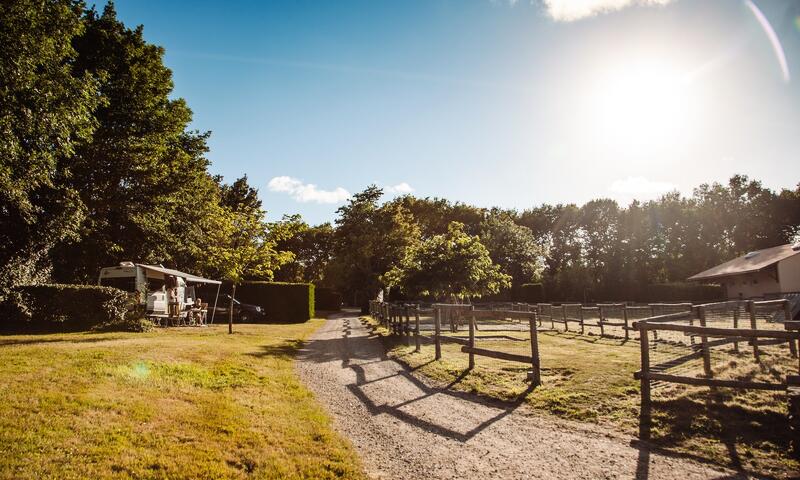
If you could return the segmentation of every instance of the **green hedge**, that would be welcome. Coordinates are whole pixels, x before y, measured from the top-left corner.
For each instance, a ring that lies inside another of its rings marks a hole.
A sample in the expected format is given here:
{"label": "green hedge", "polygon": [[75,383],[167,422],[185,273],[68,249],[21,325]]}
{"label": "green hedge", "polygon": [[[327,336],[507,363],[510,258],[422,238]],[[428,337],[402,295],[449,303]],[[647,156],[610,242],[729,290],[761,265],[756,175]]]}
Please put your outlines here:
{"label": "green hedge", "polygon": [[335,291],[329,288],[319,287],[315,287],[314,293],[315,299],[315,311],[340,311],[343,298],[342,300],[342,295]]}
{"label": "green hedge", "polygon": [[2,305],[2,318],[0,318],[0,329],[7,332],[69,332],[93,330],[130,330],[139,331],[147,328],[141,320],[141,316],[136,313],[131,294],[115,288],[86,285],[52,284],[44,285],[21,286],[13,288]]}
{"label": "green hedge", "polygon": [[[255,281],[248,281],[236,286],[236,299],[243,303],[261,306],[264,310],[266,315],[266,323],[293,323],[306,321],[315,316],[315,288],[313,284],[305,283],[294,283]],[[232,284],[225,282],[222,287],[221,293],[230,293]]]}

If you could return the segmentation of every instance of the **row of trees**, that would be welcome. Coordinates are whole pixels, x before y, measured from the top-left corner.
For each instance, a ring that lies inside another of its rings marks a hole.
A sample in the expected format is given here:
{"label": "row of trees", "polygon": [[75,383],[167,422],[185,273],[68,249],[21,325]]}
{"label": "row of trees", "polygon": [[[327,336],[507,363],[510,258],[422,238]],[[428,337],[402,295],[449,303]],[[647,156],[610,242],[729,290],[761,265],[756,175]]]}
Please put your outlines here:
{"label": "row of trees", "polygon": [[[277,276],[287,280],[306,278],[341,290],[350,301],[360,303],[385,286],[395,286],[408,295],[480,295],[531,282],[543,282],[549,298],[565,300],[631,299],[639,297],[647,285],[681,282],[691,275],[743,253],[795,241],[800,233],[800,187],[774,192],[757,181],[737,174],[726,183],[701,184],[688,199],[675,192],[645,203],[635,201],[625,208],[608,199],[593,200],[581,206],[573,204],[543,205],[523,211],[481,208],[445,200],[405,196],[380,204],[381,190],[373,186],[355,196],[340,210],[334,226],[302,227],[303,234],[292,239],[295,258],[287,268],[278,269]],[[470,255],[453,247],[460,242],[484,249],[491,263],[474,249]],[[297,217],[284,219],[290,223],[299,221]]]}
{"label": "row of trees", "polygon": [[229,184],[209,173],[206,155],[209,133],[189,130],[192,113],[183,99],[170,99],[173,88],[171,72],[163,65],[163,49],[144,41],[142,27],[127,29],[117,18],[112,2],[100,13],[73,0],[19,0],[0,8],[0,85],[0,292],[15,284],[50,281],[94,283],[100,268],[125,260],[185,266],[213,276],[239,280],[245,277],[271,278],[275,268],[292,259],[292,253],[274,248],[286,233],[282,224],[267,225],[261,202],[245,177]]}

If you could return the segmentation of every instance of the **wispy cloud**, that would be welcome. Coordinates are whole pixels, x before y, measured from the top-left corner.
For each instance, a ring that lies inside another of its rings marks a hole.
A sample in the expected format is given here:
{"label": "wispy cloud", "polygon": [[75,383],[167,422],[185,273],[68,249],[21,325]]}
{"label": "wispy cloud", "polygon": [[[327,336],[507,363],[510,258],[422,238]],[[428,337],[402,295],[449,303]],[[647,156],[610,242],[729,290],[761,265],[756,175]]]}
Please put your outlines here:
{"label": "wispy cloud", "polygon": [[550,17],[557,21],[561,21],[568,22],[615,11],[632,6],[649,6],[666,5],[673,0],[543,0],[544,5],[547,12]]}
{"label": "wispy cloud", "polygon": [[678,189],[676,185],[669,182],[650,180],[644,177],[638,176],[615,180],[608,189],[614,193],[618,200],[622,200],[626,202],[634,199],[643,200],[649,200],[654,199],[663,194]]}
{"label": "wispy cloud", "polygon": [[387,186],[383,187],[384,192],[389,194],[393,194],[402,195],[411,193],[415,190],[406,182],[401,182],[401,183],[394,185]]}
{"label": "wispy cloud", "polygon": [[319,189],[316,185],[309,183],[304,183],[299,179],[287,176],[279,176],[271,179],[268,183],[268,189],[273,192],[286,193],[290,195],[294,200],[304,203],[334,204],[343,202],[350,197],[350,193],[342,187],[338,187],[332,190],[325,190]]}

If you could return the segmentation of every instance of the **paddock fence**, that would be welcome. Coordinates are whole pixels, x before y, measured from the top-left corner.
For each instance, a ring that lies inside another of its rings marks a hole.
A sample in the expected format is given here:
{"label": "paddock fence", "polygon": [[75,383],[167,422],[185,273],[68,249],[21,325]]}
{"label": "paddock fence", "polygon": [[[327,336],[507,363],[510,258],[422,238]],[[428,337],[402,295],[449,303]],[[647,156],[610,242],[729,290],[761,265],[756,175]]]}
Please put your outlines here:
{"label": "paddock fence", "polygon": [[633,376],[641,381],[641,399],[643,405],[649,404],[654,390],[660,390],[668,394],[672,384],[766,390],[787,390],[800,383],[800,361],[798,361],[799,323],[791,320],[792,306],[788,299],[762,301],[731,301],[695,305],[689,312],[679,312],[650,317],[633,322],[633,328],[640,334],[641,368]]}

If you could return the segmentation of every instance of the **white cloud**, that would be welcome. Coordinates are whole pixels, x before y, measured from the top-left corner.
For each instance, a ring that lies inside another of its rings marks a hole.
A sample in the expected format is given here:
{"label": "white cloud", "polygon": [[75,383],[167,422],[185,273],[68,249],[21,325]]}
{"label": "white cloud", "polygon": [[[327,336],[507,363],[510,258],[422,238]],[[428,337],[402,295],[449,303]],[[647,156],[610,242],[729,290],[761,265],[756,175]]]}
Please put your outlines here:
{"label": "white cloud", "polygon": [[550,17],[557,21],[569,22],[596,15],[616,11],[628,7],[638,5],[646,6],[665,5],[673,0],[543,0],[544,5],[547,12]]}
{"label": "white cloud", "polygon": [[402,182],[396,185],[386,186],[383,188],[385,193],[392,194],[396,194],[400,195],[409,194],[415,190],[406,182]]}
{"label": "white cloud", "polygon": [[608,189],[615,194],[619,200],[629,201],[634,199],[643,200],[649,200],[654,199],[663,194],[678,189],[676,185],[669,182],[655,181],[640,176],[638,177],[628,177],[624,179],[619,179],[614,181]]}
{"label": "white cloud", "polygon": [[350,193],[342,187],[338,187],[333,190],[326,190],[318,189],[316,185],[308,183],[304,183],[300,180],[289,176],[279,176],[271,179],[267,185],[269,190],[273,192],[287,193],[295,200],[299,202],[306,203],[313,202],[323,204],[333,204],[342,202],[350,197]]}

